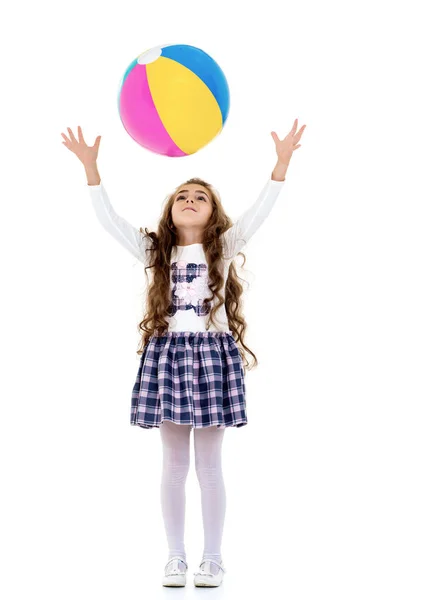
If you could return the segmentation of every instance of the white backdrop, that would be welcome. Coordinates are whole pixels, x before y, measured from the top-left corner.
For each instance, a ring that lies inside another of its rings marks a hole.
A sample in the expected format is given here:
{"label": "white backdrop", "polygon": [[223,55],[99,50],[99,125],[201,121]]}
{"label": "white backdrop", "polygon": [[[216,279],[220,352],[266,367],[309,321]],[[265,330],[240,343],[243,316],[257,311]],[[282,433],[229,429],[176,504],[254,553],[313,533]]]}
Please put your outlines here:
{"label": "white backdrop", "polygon": [[[271,214],[244,250],[247,259],[245,305],[249,345],[259,358],[259,367],[246,375],[248,426],[225,431],[223,458],[227,503],[222,552],[227,572],[221,587],[208,593],[229,599],[263,593],[269,598],[330,599],[427,598],[427,458],[428,258],[426,36],[421,3],[304,1],[289,3],[267,0],[257,6],[227,2],[101,2],[76,0],[71,4],[44,2],[9,5],[1,34],[3,82],[2,107],[2,385],[1,404],[2,506],[1,513],[3,598],[164,598],[171,592],[160,584],[168,553],[160,506],[161,446],[159,432],[129,425],[131,393],[138,366],[138,325],[142,312],[144,269],[99,224],[91,207],[83,165],[62,144],[61,133],[81,125],[88,144],[101,134],[98,168],[115,210],[135,226],[155,228],[165,196],[186,178],[199,175],[215,185],[233,221],[255,200],[277,160],[271,130],[284,137],[297,117],[307,127],[290,164],[285,185]],[[166,43],[188,43],[204,49],[220,64],[229,82],[232,107],[223,133],[192,157],[170,159],[149,153],[129,138],[117,115],[117,87],[127,65],[144,50]],[[191,468],[187,484],[186,546],[189,563],[188,587],[174,592],[181,597],[196,594],[192,574],[202,557],[203,539],[199,489],[195,473],[192,435]]]}

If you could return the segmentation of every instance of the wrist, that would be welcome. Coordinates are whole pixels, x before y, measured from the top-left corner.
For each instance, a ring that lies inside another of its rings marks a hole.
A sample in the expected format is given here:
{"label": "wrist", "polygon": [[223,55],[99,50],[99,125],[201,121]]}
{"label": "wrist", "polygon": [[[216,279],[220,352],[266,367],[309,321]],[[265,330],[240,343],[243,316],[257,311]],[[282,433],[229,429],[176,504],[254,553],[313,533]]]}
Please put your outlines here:
{"label": "wrist", "polygon": [[100,183],[100,178],[96,162],[94,163],[88,163],[84,164],[85,172],[87,180],[87,184],[90,185],[99,185]]}
{"label": "wrist", "polygon": [[94,162],[86,163],[82,163],[86,171],[87,170],[93,170],[97,169],[97,165],[96,161]]}
{"label": "wrist", "polygon": [[283,163],[279,161],[277,161],[272,173],[272,179],[278,181],[285,181],[285,176],[289,165],[288,161],[287,163]]}

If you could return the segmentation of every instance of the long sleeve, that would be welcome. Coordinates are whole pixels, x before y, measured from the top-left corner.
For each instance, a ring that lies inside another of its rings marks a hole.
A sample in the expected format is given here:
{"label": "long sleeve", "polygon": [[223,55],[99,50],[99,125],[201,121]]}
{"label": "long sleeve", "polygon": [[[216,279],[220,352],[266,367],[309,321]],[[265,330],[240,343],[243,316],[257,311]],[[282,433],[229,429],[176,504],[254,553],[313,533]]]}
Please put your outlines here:
{"label": "long sleeve", "polygon": [[249,240],[261,225],[269,214],[285,182],[286,181],[277,181],[270,178],[262,190],[257,199],[237,220],[232,227],[227,230],[223,235],[227,257],[234,257]]}
{"label": "long sleeve", "polygon": [[146,250],[148,241],[146,236],[122,217],[116,213],[110,201],[102,182],[98,185],[87,185],[95,213],[99,221],[106,231],[112,235],[117,241],[137,259],[146,264],[148,259]]}

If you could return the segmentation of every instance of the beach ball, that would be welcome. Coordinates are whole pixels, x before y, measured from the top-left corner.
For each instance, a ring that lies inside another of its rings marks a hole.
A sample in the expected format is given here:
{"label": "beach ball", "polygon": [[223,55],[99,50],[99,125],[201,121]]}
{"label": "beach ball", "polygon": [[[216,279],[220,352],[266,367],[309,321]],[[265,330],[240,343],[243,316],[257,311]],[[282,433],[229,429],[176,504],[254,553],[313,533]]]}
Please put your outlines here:
{"label": "beach ball", "polygon": [[229,88],[225,75],[213,58],[199,48],[188,45],[164,45],[145,51],[129,64],[120,82],[118,98],[118,107],[121,120],[126,131],[138,144],[155,153],[172,157],[181,157],[195,153],[206,145],[221,132],[229,112]]}

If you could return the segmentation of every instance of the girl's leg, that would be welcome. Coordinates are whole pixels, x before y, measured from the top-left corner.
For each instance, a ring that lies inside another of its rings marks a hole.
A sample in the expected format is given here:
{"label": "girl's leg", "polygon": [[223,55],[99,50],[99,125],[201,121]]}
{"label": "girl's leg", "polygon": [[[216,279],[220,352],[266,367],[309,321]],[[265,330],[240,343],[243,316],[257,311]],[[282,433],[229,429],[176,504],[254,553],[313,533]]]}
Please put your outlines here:
{"label": "girl's leg", "polygon": [[[204,533],[204,549],[203,558],[210,558],[221,562],[221,543],[225,516],[226,500],[225,488],[222,471],[221,455],[222,445],[225,430],[213,426],[204,428],[194,428],[195,463],[196,471],[201,491],[201,498]],[[211,565],[212,571],[216,574],[219,569],[215,565]]]}
{"label": "girl's leg", "polygon": [[161,485],[161,501],[162,511],[169,549],[168,560],[174,556],[180,556],[186,561],[186,555],[184,543],[185,505],[185,485],[190,463],[190,436],[191,426],[177,424],[170,421],[163,421],[160,426],[160,430],[163,452],[163,463]]}

